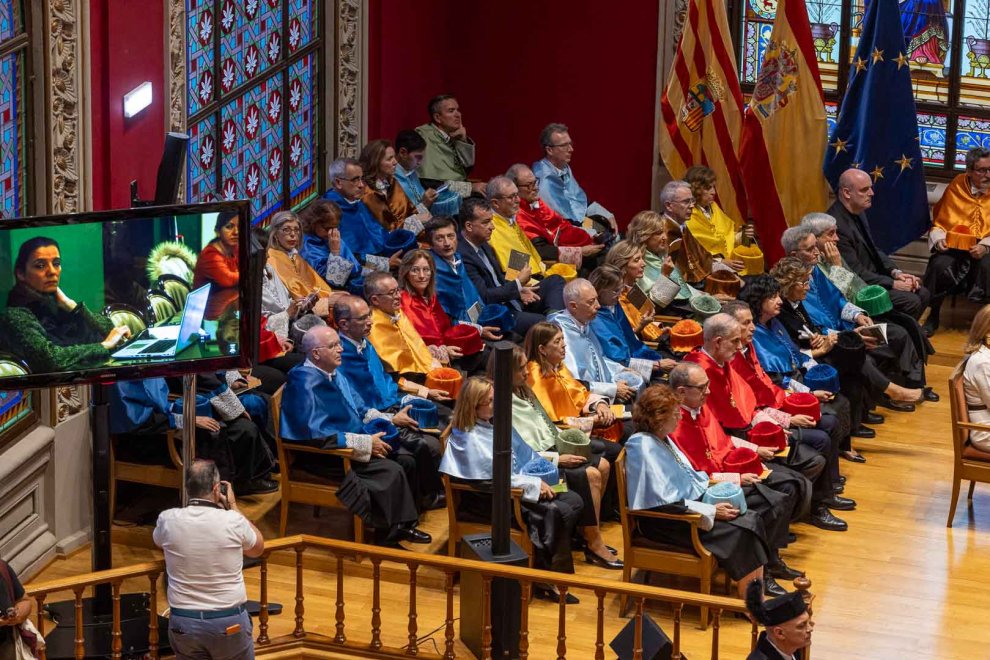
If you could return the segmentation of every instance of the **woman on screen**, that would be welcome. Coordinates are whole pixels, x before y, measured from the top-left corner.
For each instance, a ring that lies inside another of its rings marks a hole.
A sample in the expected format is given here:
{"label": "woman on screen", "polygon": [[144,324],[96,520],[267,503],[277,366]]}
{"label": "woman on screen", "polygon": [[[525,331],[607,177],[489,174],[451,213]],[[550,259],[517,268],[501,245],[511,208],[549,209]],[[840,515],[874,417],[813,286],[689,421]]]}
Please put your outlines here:
{"label": "woman on screen", "polygon": [[21,245],[14,265],[15,285],[8,294],[7,308],[0,317],[5,336],[4,342],[9,351],[25,360],[33,373],[61,372],[100,365],[108,360],[113,349],[124,339],[130,336],[130,330],[124,326],[115,328],[109,319],[92,313],[83,303],[77,303],[66,295],[60,287],[62,268],[59,245],[55,240],[47,237],[34,237]]}
{"label": "woman on screen", "polygon": [[193,290],[211,282],[215,288],[230,288],[237,287],[239,283],[238,244],[239,239],[238,214],[230,212],[218,213],[215,225],[215,237],[200,253],[194,271]]}

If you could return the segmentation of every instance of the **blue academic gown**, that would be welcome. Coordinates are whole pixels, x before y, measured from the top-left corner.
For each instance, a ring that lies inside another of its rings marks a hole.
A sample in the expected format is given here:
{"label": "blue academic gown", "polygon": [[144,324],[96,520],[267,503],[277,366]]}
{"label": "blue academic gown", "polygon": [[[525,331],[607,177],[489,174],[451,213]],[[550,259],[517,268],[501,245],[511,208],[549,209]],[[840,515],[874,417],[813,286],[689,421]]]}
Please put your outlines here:
{"label": "blue academic gown", "polygon": [[475,303],[483,306],[480,296],[467,274],[460,256],[455,254],[455,267],[451,266],[445,259],[431,251],[436,265],[436,293],[439,301],[445,312],[453,319],[463,322],[470,322],[467,312]]}
{"label": "blue academic gown", "polygon": [[347,201],[335,190],[329,190],[323,198],[336,203],[342,211],[342,216],[339,228],[342,239],[361,261],[365,255],[391,256],[385,254],[385,244],[388,233],[375,218],[365,204],[359,200],[353,203]]}
{"label": "blue academic gown", "polygon": [[377,352],[370,342],[366,341],[364,348],[360,354],[353,342],[343,336],[341,340],[343,348],[342,361],[336,372],[345,376],[349,385],[369,407],[384,411],[400,403],[402,396],[395,381],[387,374]]}
{"label": "blue academic gown", "polygon": [[[182,400],[168,401],[169,391],[164,378],[152,378],[141,380],[116,382],[110,389],[110,431],[114,434],[129,433],[143,425],[156,412],[167,416],[169,429],[176,429],[178,425],[175,415],[182,415],[183,405]],[[197,416],[213,417],[212,410],[207,395],[196,394]]]}
{"label": "blue academic gown", "polygon": [[842,319],[841,314],[843,309],[846,305],[847,301],[837,287],[832,283],[821,269],[816,266],[812,271],[810,282],[810,288],[804,301],[804,307],[815,324],[826,329],[839,331],[852,330],[856,328],[856,324]]}
{"label": "blue academic gown", "polygon": [[[321,278],[325,276],[330,255],[330,250],[328,242],[314,235],[304,235],[300,253],[303,258]],[[348,279],[359,277],[362,271],[361,264],[349,248],[346,241],[341,237],[340,256],[354,264]]]}
{"label": "blue academic gown", "polygon": [[704,472],[693,469],[690,461],[671,439],[660,439],[649,433],[640,432],[631,436],[625,445],[627,498],[630,510],[648,510],[664,505],[682,502],[688,507],[701,512],[711,505],[688,504],[701,499],[708,487],[710,477]]}
{"label": "blue academic gown", "polygon": [[588,199],[586,194],[577,182],[569,166],[566,171],[569,175],[565,183],[555,167],[548,159],[543,159],[533,164],[532,169],[534,173],[540,180],[540,198],[546,201],[557,213],[577,224],[581,224],[586,216],[588,205]]}
{"label": "blue academic gown", "polygon": [[620,306],[615,305],[610,308],[601,306],[595,319],[590,325],[592,331],[596,336],[606,357],[610,360],[628,366],[631,358],[639,358],[658,362],[662,357],[659,353],[648,347],[637,337],[623,311]]}
{"label": "blue academic gown", "polygon": [[625,366],[606,357],[595,331],[590,324],[581,332],[576,321],[568,312],[559,312],[550,316],[548,320],[559,324],[564,334],[567,349],[564,360],[564,364],[575,378],[589,383],[589,387],[594,393],[613,396],[597,387],[596,383],[613,384],[621,380],[637,390],[644,386],[644,379],[637,374],[629,371],[623,371]]}
{"label": "blue academic gown", "polygon": [[[492,480],[493,446],[493,427],[488,423],[479,421],[475,427],[468,432],[452,428],[440,466],[440,471],[453,477],[468,480]],[[538,457],[537,453],[513,430],[512,437],[511,487],[524,489],[523,500],[534,502],[538,500],[541,488],[539,477],[521,475],[523,467],[531,460]]]}
{"label": "blue academic gown", "polygon": [[[412,203],[416,205],[421,203],[425,190],[416,171],[408,172],[400,165],[396,166],[395,177]],[[438,195],[429,209],[430,213],[435,217],[444,216],[453,216],[458,214],[461,202],[461,196],[449,189]]]}
{"label": "blue academic gown", "polygon": [[331,381],[321,370],[303,363],[295,367],[288,373],[282,400],[280,432],[285,439],[307,444],[321,445],[324,439],[335,436],[338,449],[346,447],[345,433],[363,434],[363,416],[366,411],[347,381],[338,371]]}

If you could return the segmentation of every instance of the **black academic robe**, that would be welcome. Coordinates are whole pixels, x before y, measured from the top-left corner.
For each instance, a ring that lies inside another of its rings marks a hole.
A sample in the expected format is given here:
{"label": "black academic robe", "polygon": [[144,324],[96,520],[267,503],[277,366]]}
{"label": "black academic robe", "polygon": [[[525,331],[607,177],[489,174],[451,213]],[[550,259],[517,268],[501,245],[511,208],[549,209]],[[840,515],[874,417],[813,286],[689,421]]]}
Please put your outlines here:
{"label": "black academic robe", "polygon": [[776,648],[771,644],[767,638],[766,632],[762,631],[759,636],[756,648],[747,656],[747,660],[789,660],[796,656],[787,657],[778,652]]}

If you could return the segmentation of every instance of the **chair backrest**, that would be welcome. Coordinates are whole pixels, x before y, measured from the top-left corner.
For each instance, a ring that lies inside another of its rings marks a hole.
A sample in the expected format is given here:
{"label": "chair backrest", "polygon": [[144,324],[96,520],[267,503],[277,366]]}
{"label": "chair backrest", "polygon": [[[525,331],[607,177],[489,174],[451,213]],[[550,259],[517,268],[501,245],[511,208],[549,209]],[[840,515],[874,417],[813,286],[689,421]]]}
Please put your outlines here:
{"label": "chair backrest", "polygon": [[125,326],[129,328],[133,337],[145,330],[147,326],[143,316],[139,311],[128,305],[121,303],[115,303],[105,307],[102,312],[104,316],[110,319],[115,327]]}
{"label": "chair backrest", "polygon": [[270,406],[270,417],[273,424],[273,428],[276,438],[280,438],[280,407],[284,389],[284,384],[278,388],[278,390],[270,396],[269,404]]}
{"label": "chair backrest", "polygon": [[0,377],[18,376],[29,375],[30,371],[26,363],[19,358],[11,354],[5,353],[0,353]]}
{"label": "chair backrest", "polygon": [[[619,501],[620,523],[623,530],[624,540],[632,538],[633,531],[630,527],[630,523],[628,509],[628,494],[626,488],[626,473],[625,471],[626,459],[625,449],[623,449],[615,461],[613,467],[615,471],[617,488]],[[626,545],[628,546],[630,542],[627,540]]]}
{"label": "chair backrest", "polygon": [[184,307],[186,298],[191,291],[187,282],[181,278],[174,275],[161,275],[158,280],[158,286],[175,304],[180,309]]}
{"label": "chair backrest", "polygon": [[176,314],[178,309],[173,300],[165,293],[159,290],[151,290],[148,295],[148,301],[150,310],[152,311],[157,322],[164,322]]}
{"label": "chair backrest", "polygon": [[964,389],[964,375],[965,365],[968,358],[966,358],[955,371],[949,381],[950,409],[952,428],[954,454],[956,461],[960,461],[965,444],[968,439],[968,430],[958,426],[959,422],[968,423],[969,419]]}

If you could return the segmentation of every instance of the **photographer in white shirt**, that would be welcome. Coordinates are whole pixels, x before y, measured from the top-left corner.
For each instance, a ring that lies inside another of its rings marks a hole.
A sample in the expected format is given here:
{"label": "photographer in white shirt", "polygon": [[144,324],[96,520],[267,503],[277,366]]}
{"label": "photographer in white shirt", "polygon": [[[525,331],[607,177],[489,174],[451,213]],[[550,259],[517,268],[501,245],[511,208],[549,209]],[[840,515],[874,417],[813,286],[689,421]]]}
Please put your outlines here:
{"label": "photographer in white shirt", "polygon": [[258,528],[239,512],[233,490],[229,483],[220,481],[218,470],[212,461],[196,460],[188,469],[186,479],[187,507],[164,510],[159,516],[153,538],[165,555],[168,584],[167,596],[170,609],[169,640],[177,659],[190,658],[254,658],[251,619],[244,606],[247,599],[242,573],[243,557],[258,557],[264,552],[264,539]]}

